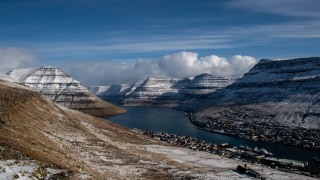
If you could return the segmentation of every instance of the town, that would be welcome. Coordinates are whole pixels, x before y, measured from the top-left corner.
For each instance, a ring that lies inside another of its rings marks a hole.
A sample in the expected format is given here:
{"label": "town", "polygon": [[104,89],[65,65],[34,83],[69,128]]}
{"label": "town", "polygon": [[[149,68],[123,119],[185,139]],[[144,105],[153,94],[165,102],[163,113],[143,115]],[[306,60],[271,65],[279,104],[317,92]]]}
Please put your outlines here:
{"label": "town", "polygon": [[[199,151],[203,151],[234,159],[239,159],[247,163],[257,163],[276,169],[283,171],[292,173],[301,174],[308,176],[320,178],[320,168],[308,167],[308,162],[304,161],[299,161],[287,159],[281,159],[273,157],[272,158],[273,154],[263,148],[253,148],[246,146],[233,147],[229,147],[228,143],[219,144],[215,144],[194,138],[193,137],[181,136],[164,132],[155,132],[148,130],[145,131],[141,130],[136,130],[141,133],[154,139],[168,142],[168,143],[188,148],[194,150]],[[251,170],[243,172],[252,172],[247,175],[255,177],[261,179],[260,173]],[[247,167],[238,166],[237,171],[242,170]]]}
{"label": "town", "polygon": [[278,124],[274,124],[266,122],[256,121],[252,122],[244,121],[240,121],[224,120],[209,118],[207,123],[204,124],[197,121],[195,116],[191,114],[188,114],[190,122],[205,130],[226,135],[242,138],[247,140],[269,142],[280,143],[288,145],[296,146],[312,150],[320,151],[320,129],[308,130],[304,128],[283,126]]}

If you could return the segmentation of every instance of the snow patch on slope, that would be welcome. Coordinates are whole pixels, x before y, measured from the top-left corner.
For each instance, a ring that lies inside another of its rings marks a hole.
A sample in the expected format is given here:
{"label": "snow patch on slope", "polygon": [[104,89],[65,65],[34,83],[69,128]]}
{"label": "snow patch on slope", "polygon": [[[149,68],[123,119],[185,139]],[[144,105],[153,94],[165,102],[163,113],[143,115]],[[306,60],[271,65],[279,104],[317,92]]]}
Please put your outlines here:
{"label": "snow patch on slope", "polygon": [[0,160],[0,179],[21,179],[25,180],[42,179],[50,179],[54,177],[52,176],[60,173],[65,171],[62,170],[51,167],[45,167],[41,165],[38,161],[32,160],[17,160],[11,159],[13,160]]}

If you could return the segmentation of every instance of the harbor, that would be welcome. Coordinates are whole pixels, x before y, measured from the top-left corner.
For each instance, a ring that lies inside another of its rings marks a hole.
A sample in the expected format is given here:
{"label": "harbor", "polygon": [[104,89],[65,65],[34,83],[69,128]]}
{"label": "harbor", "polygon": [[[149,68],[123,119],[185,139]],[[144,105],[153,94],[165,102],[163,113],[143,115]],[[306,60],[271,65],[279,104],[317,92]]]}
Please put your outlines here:
{"label": "harbor", "polygon": [[279,124],[274,124],[266,122],[257,121],[251,122],[244,121],[240,121],[224,120],[208,118],[208,122],[204,124],[196,121],[197,117],[191,113],[186,113],[191,123],[192,123],[204,130],[212,132],[244,139],[252,141],[269,142],[276,143],[280,143],[292,146],[295,146],[307,149],[316,151],[320,151],[320,130],[316,129],[312,130],[308,130],[304,128],[283,126]]}
{"label": "harbor", "polygon": [[217,154],[228,158],[239,159],[246,163],[255,163],[263,165],[268,167],[287,172],[299,174],[308,176],[313,177],[320,178],[320,170],[316,170],[309,166],[307,161],[300,161],[292,159],[279,158],[271,157],[274,155],[270,152],[262,148],[255,147],[253,149],[247,146],[242,146],[244,145],[230,147],[228,143],[216,144],[197,139],[193,137],[181,136],[164,132],[155,132],[148,130],[143,131],[141,130],[136,130],[143,134],[157,140],[164,141],[174,145],[176,145],[187,148],[197,151],[204,151],[210,153]]}
{"label": "harbor", "polygon": [[190,122],[188,118],[184,114],[184,112],[172,109],[168,109],[148,107],[125,107],[128,111],[128,112],[119,116],[108,116],[107,119],[129,128],[134,128],[142,130],[150,130],[154,132],[164,132],[181,136],[192,137],[210,143],[218,145],[228,143],[229,148],[235,147],[240,147],[240,145],[250,147],[252,150],[256,147],[260,149],[264,148],[267,151],[272,153],[274,158],[289,159],[293,159],[299,161],[307,161],[310,167],[320,170],[320,162],[315,161],[314,157],[319,156],[319,152],[301,147],[282,144],[277,142],[257,141],[248,140],[241,138],[219,133],[215,133],[201,129]]}

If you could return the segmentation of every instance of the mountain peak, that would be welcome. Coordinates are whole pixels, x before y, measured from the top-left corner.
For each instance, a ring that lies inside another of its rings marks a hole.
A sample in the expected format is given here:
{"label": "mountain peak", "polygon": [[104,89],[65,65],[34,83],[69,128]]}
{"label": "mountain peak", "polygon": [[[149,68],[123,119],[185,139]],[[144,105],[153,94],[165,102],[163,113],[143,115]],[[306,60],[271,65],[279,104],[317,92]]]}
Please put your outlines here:
{"label": "mountain peak", "polygon": [[60,69],[60,68],[48,65],[49,66],[43,66],[38,69]]}
{"label": "mountain peak", "polygon": [[102,116],[124,112],[124,110],[113,105],[103,101],[90,92],[77,81],[72,77],[59,68],[51,66],[44,66],[37,69],[21,69],[11,71],[7,74],[13,78],[28,86],[34,90],[40,92],[45,98],[63,106],[81,111],[91,115]]}

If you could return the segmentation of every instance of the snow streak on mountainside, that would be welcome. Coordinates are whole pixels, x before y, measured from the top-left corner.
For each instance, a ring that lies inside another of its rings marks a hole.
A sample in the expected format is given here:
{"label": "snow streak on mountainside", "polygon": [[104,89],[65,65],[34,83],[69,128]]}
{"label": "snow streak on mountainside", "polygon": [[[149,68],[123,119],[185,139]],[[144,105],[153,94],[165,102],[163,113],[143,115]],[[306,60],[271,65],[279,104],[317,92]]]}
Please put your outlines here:
{"label": "snow streak on mountainside", "polygon": [[18,83],[18,81],[5,74],[0,73],[0,80],[5,81],[16,83]]}
{"label": "snow streak on mountainside", "polygon": [[[108,87],[104,86],[98,86],[89,88],[92,92],[106,100],[113,102],[112,99],[116,99],[117,100],[121,99],[124,101],[120,102],[130,106],[152,106],[175,107],[179,106],[185,101],[194,98],[205,96],[210,93],[222,88],[234,82],[235,78],[216,77],[209,74],[202,74],[193,78],[177,79],[168,79],[148,78],[144,81],[140,81],[132,85],[127,85],[123,84],[119,85],[113,85]],[[120,97],[122,98],[115,98]]]}
{"label": "snow streak on mountainside", "polygon": [[230,78],[222,77],[218,77],[208,74],[202,74],[193,78],[187,86],[182,89],[182,93],[185,94],[192,96],[201,95],[206,95],[210,93],[214,92],[219,89],[223,88],[233,83],[237,78]]}
{"label": "snow streak on mountainside", "polygon": [[79,110],[86,113],[97,116],[102,116],[124,112],[121,108],[119,108],[101,100],[91,93],[77,81],[67,74],[60,69],[55,67],[42,67],[38,69],[19,69],[11,71],[7,74],[11,77],[21,82],[30,87],[34,90],[40,92],[45,98],[64,106],[73,109]]}
{"label": "snow streak on mountainside", "polygon": [[144,81],[139,81],[133,84],[122,84],[107,86],[93,86],[89,87],[89,91],[90,91],[94,94],[112,103],[119,103],[123,102],[125,98],[135,91],[136,88],[141,85]]}
{"label": "snow streak on mountainside", "polygon": [[177,83],[181,81],[181,79],[162,79],[152,78],[148,78],[138,87],[125,99],[124,103],[127,105],[150,106],[160,106],[173,107],[177,106],[177,105],[181,99],[181,97],[178,93],[179,91],[179,87],[173,86]]}
{"label": "snow streak on mountainside", "polygon": [[276,61],[270,60],[262,60],[240,79],[231,85],[214,93],[210,96],[201,102],[190,102],[187,106],[192,109],[199,106],[198,121],[205,122],[208,117],[215,119],[225,119],[239,121],[265,121],[275,123],[279,123],[283,125],[296,126],[308,128],[320,128],[320,57],[313,57],[311,58],[303,58],[297,59]]}

